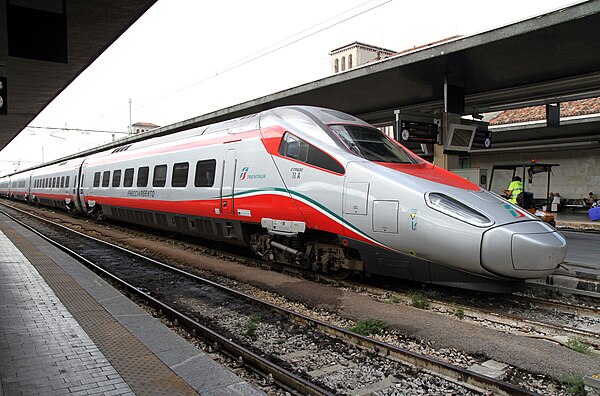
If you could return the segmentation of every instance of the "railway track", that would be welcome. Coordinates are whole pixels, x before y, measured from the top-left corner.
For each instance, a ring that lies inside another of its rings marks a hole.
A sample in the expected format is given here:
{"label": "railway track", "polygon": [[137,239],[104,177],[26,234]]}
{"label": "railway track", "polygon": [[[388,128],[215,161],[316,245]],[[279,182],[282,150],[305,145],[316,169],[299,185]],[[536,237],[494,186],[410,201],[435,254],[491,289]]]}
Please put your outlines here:
{"label": "railway track", "polygon": [[[461,318],[473,321],[483,326],[490,327],[509,333],[548,340],[570,347],[573,342],[577,344],[582,342],[594,349],[600,349],[600,298],[596,304],[592,298],[587,306],[574,303],[569,303],[539,297],[547,294],[547,290],[515,294],[498,300],[492,295],[482,301],[493,300],[492,308],[483,307],[478,296],[474,298],[467,292],[453,289],[450,293],[440,293],[434,288],[428,299],[429,309],[446,315],[456,315],[459,311]],[[412,304],[412,296],[414,289],[402,289],[378,286],[376,281],[370,284],[336,280],[326,276],[309,272],[308,276],[320,282],[350,288],[356,291],[366,291],[381,300],[389,300],[390,292],[394,294],[392,300],[408,305]],[[206,253],[261,267],[276,267],[281,271],[289,272],[301,277],[306,277],[308,272],[300,269],[270,264],[244,256],[229,252],[224,252],[210,248]],[[148,237],[142,231],[139,237]],[[131,232],[129,228],[124,228],[127,232]],[[568,297],[560,296],[562,300]]]}
{"label": "railway track", "polygon": [[[518,335],[549,340],[570,347],[573,342],[582,342],[590,346],[590,352],[600,352],[600,312],[597,308],[587,307],[546,300],[536,297],[521,295],[513,295],[502,300],[494,299],[494,308],[487,308],[479,304],[469,302],[469,298],[464,299],[454,296],[446,298],[442,296],[427,297],[427,293],[423,293],[426,299],[427,309],[449,316],[458,316],[462,319],[474,321],[482,325]],[[382,300],[390,300],[407,305],[415,305],[414,297],[411,293],[399,292],[394,292],[376,287],[370,287],[366,290],[362,284],[351,284],[356,289],[362,289]]]}
{"label": "railway track", "polygon": [[490,378],[441,361],[346,330],[275,305],[165,264],[144,257],[138,254],[48,222],[36,217],[34,228],[61,248],[120,285],[169,317],[175,322],[226,352],[232,359],[262,375],[266,384],[275,383],[283,389],[299,394],[363,394],[390,389],[394,392],[403,389],[409,394],[420,389],[426,389],[429,394],[446,394],[453,391],[462,394],[500,394],[523,395],[535,394],[530,391],[508,383]]}

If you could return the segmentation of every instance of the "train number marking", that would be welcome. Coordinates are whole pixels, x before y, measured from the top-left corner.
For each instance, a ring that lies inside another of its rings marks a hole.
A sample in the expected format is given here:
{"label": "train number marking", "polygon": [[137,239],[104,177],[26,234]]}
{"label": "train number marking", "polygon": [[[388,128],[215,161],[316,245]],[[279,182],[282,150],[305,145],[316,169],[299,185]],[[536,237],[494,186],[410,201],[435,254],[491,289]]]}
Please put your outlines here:
{"label": "train number marking", "polygon": [[238,216],[249,217],[251,217],[251,210],[245,209],[237,209],[237,212]]}
{"label": "train number marking", "polygon": [[301,179],[301,175],[303,171],[303,168],[292,168],[290,169],[291,173],[291,179],[295,180],[300,179]]}

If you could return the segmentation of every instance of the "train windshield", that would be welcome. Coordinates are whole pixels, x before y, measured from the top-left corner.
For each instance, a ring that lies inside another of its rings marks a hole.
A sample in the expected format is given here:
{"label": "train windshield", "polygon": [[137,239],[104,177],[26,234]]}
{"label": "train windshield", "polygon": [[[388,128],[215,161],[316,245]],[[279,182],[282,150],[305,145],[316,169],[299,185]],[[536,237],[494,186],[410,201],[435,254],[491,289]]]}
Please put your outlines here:
{"label": "train windshield", "polygon": [[336,124],[334,125],[329,125],[330,129],[335,132],[340,139],[352,153],[371,161],[380,162],[387,162],[409,164],[415,164],[423,162],[420,158],[410,152],[381,132],[376,129],[358,125]]}

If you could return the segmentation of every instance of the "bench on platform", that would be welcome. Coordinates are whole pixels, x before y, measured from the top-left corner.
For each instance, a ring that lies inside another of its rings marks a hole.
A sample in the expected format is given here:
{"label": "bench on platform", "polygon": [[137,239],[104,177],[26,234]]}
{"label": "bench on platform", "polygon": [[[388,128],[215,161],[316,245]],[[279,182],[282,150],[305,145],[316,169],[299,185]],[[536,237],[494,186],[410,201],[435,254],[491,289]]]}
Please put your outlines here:
{"label": "bench on platform", "polygon": [[571,210],[587,209],[589,208],[585,203],[583,199],[579,198],[577,199],[564,199],[561,205],[563,208],[567,208]]}

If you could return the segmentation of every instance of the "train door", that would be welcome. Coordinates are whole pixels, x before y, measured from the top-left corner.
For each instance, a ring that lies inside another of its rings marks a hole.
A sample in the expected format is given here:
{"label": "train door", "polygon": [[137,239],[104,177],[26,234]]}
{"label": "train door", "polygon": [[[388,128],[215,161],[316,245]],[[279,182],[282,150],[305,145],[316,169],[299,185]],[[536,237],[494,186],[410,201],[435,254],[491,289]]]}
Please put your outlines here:
{"label": "train door", "polygon": [[85,213],[87,210],[85,203],[84,194],[85,196],[84,182],[85,166],[83,165],[78,168],[79,177],[76,179],[77,183],[75,184],[76,192],[76,207],[81,213]]}
{"label": "train door", "polygon": [[[355,162],[349,162],[346,167],[346,174],[344,180],[343,218],[349,223],[362,230],[372,230],[372,208],[369,204],[369,196],[371,188],[371,177],[362,171],[363,167]],[[389,215],[394,216],[391,212]],[[351,235],[351,231],[347,230]]]}
{"label": "train door", "polygon": [[234,204],[234,187],[236,167],[237,160],[236,155],[236,149],[228,149],[225,153],[223,164],[221,180],[220,209],[222,214],[233,214]]}
{"label": "train door", "polygon": [[71,177],[73,181],[71,192],[72,197],[76,212],[80,213],[84,212],[83,211],[79,194],[79,169],[81,168],[77,168],[72,172]]}

